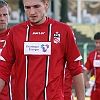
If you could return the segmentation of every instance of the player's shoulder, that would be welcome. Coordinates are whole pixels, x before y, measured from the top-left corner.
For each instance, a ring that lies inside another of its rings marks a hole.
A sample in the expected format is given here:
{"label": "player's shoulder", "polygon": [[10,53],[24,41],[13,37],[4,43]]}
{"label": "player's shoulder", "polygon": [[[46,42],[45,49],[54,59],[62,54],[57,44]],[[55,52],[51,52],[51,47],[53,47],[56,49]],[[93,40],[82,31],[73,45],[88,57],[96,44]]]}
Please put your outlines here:
{"label": "player's shoulder", "polygon": [[50,21],[48,22],[52,22],[50,23],[57,27],[59,27],[63,29],[71,29],[71,27],[66,23],[55,20],[51,18],[49,18]]}
{"label": "player's shoulder", "polygon": [[90,56],[94,56],[94,55],[97,50],[92,50],[91,53],[90,51],[88,55]]}
{"label": "player's shoulder", "polygon": [[10,29],[11,31],[12,29],[17,30],[19,28],[26,28],[27,26],[27,21],[20,23],[12,26]]}

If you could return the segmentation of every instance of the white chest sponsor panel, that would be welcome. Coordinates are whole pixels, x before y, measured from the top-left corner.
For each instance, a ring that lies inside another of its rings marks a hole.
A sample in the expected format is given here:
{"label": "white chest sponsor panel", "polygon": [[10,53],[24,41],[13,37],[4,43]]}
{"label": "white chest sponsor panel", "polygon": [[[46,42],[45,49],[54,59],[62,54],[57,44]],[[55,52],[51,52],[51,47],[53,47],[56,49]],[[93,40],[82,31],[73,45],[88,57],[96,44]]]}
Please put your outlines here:
{"label": "white chest sponsor panel", "polygon": [[93,64],[95,68],[96,67],[100,67],[100,60],[94,60]]}
{"label": "white chest sponsor panel", "polygon": [[24,42],[24,54],[27,55],[51,55],[51,42]]}
{"label": "white chest sponsor panel", "polygon": [[0,51],[0,55],[2,51],[2,50],[1,48]]}

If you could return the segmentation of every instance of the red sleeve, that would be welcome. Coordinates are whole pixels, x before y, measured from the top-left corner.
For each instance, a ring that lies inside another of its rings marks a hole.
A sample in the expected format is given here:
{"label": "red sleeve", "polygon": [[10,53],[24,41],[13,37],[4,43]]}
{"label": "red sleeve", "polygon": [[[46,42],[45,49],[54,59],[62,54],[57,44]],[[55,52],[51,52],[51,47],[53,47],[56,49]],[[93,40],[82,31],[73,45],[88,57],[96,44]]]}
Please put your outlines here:
{"label": "red sleeve", "polygon": [[71,72],[72,77],[77,75],[83,72],[81,61],[77,60],[79,61],[75,61],[71,63],[68,63],[68,67]]}
{"label": "red sleeve", "polygon": [[67,62],[72,62],[76,60],[79,56],[81,56],[80,52],[76,43],[76,39],[73,32],[71,28],[70,27],[66,34],[66,43],[65,41],[66,49],[66,56]]}
{"label": "red sleeve", "polygon": [[91,62],[91,58],[92,60],[93,62],[93,60],[90,54],[89,54],[87,58],[87,60],[85,64],[85,66],[88,70],[92,70],[91,69],[93,65]]}
{"label": "red sleeve", "polygon": [[66,34],[67,34],[66,37],[66,58],[69,70],[71,71],[72,76],[78,75],[79,74],[83,72],[81,64],[81,56],[80,52],[76,43],[76,39],[73,32],[71,28],[69,28],[69,29]]}
{"label": "red sleeve", "polygon": [[85,64],[86,65],[84,65],[87,70],[91,70],[91,75],[94,75],[94,68],[93,64],[94,56],[94,52],[90,52],[88,55],[87,60]]}

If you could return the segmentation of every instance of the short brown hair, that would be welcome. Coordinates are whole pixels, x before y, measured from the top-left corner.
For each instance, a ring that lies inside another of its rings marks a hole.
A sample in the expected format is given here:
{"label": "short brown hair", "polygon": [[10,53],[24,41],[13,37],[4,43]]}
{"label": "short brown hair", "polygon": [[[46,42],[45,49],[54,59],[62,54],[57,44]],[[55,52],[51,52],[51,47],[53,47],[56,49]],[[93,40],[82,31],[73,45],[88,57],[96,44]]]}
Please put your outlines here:
{"label": "short brown hair", "polygon": [[0,0],[0,8],[4,7],[4,6],[8,7],[8,5],[4,0]]}
{"label": "short brown hair", "polygon": [[[48,0],[40,0],[45,3],[46,1],[50,1]],[[23,0],[22,1],[23,3]]]}
{"label": "short brown hair", "polygon": [[45,3],[45,2],[49,0],[40,0]]}

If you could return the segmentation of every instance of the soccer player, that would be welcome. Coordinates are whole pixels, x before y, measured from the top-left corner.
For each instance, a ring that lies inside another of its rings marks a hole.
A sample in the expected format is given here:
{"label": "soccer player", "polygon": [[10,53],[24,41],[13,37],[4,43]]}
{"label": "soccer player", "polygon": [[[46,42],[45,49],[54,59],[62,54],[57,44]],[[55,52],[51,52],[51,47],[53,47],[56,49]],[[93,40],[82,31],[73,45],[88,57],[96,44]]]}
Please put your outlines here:
{"label": "soccer player", "polygon": [[[5,41],[9,31],[9,29],[7,27],[8,26],[8,15],[9,15],[9,12],[8,12],[8,6],[7,3],[4,1],[3,0],[0,0],[0,54],[1,54],[2,49],[5,43]],[[10,97],[9,97],[9,88],[8,88],[8,83],[6,83],[6,85],[4,87],[1,93],[0,93],[0,100],[10,100]],[[1,70],[2,71],[2,70]],[[3,72],[2,73],[3,73]]]}
{"label": "soccer player", "polygon": [[47,0],[23,0],[24,8],[29,20],[20,24],[16,25],[11,28],[8,36],[6,42],[6,44],[2,51],[0,59],[0,91],[3,89],[4,85],[8,82],[13,63],[14,64],[15,70],[14,100],[64,100],[63,85],[63,81],[64,77],[63,72],[65,66],[66,60],[68,64],[68,66],[69,70],[70,69],[72,77],[73,77],[73,81],[76,91],[77,99],[79,100],[83,100],[85,99],[84,94],[84,86],[82,68],[80,64],[81,58],[82,58],[76,44],[74,34],[71,28],[67,25],[63,23],[54,20],[46,16],[46,12],[49,6],[49,1]]}
{"label": "soccer player", "polygon": [[96,49],[92,51],[88,54],[87,61],[85,64],[85,66],[87,70],[84,71],[84,78],[85,84],[87,88],[90,88],[90,86],[88,74],[91,72],[91,75],[89,76],[94,76],[95,78],[95,83],[92,90],[91,97],[90,95],[91,100],[100,100],[100,32],[97,32],[94,36],[94,38]]}

